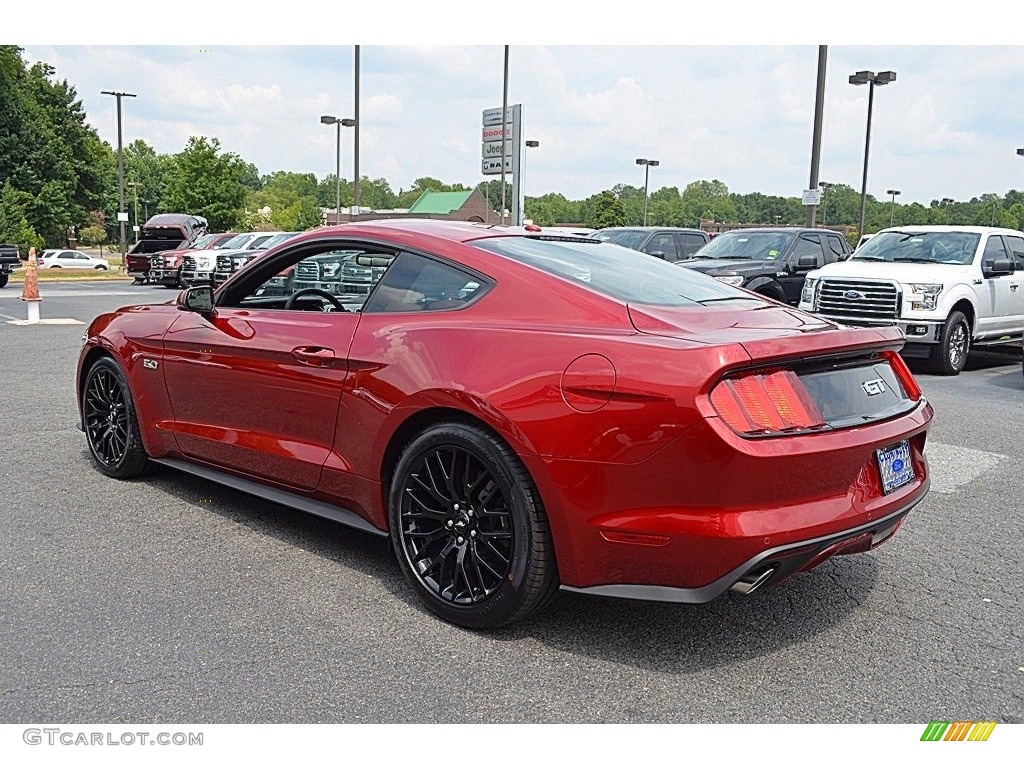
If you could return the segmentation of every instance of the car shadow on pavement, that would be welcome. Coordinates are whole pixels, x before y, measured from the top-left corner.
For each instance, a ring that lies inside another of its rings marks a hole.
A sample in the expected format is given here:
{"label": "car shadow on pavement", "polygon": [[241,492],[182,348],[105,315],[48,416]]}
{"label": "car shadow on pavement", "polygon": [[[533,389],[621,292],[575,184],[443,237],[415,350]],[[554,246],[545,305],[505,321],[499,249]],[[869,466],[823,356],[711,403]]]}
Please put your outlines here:
{"label": "car shadow on pavement", "polygon": [[[873,590],[880,567],[871,553],[836,558],[807,573],[799,573],[782,584],[748,596],[730,593],[707,605],[686,605],[635,601],[560,593],[544,611],[512,626],[488,634],[488,638],[501,643],[534,639],[563,652],[661,672],[687,673],[757,657],[797,643],[844,620]],[[241,525],[371,577],[418,615],[417,621],[441,622],[424,606],[399,569],[386,540],[164,467],[155,467],[144,479],[151,485],[192,504],[198,504]],[[449,626],[450,632],[471,638],[479,633]]]}

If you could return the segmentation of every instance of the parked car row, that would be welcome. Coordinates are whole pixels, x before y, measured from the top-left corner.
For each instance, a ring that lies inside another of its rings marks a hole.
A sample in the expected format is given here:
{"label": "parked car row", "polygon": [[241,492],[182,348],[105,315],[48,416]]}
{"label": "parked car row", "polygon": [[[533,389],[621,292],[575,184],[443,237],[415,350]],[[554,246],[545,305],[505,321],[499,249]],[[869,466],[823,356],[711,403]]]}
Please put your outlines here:
{"label": "parked car row", "polygon": [[704,273],[726,283],[799,308],[847,326],[873,327],[898,326],[906,336],[905,357],[926,357],[934,374],[955,375],[964,369],[971,348],[1024,342],[1024,232],[992,227],[936,226],[903,226],[863,236],[853,254],[845,237],[828,229],[788,227],[738,229],[725,232],[685,256],[681,238],[696,238],[699,231],[680,228],[610,228],[594,232],[592,238],[620,244]]}

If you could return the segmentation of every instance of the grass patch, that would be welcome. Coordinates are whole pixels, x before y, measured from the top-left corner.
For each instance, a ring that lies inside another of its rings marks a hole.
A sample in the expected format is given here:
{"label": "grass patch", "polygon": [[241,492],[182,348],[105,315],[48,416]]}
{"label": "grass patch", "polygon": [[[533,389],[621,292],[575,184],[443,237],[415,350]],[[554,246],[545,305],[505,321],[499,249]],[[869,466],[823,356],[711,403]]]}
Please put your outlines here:
{"label": "grass patch", "polygon": [[[37,271],[38,282],[59,282],[100,280],[107,281],[132,281],[131,277],[126,274],[120,273],[115,269],[105,270],[77,270],[46,269]],[[20,269],[9,276],[10,283],[24,283],[25,269]]]}

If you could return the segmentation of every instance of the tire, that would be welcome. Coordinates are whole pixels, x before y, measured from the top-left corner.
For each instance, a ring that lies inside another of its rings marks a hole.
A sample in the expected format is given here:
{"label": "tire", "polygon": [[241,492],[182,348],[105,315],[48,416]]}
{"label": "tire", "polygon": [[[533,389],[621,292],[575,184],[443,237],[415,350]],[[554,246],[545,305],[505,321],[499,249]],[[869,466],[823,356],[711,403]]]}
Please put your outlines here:
{"label": "tire", "polygon": [[451,623],[471,629],[493,629],[518,621],[547,604],[557,592],[558,576],[549,526],[538,492],[524,465],[509,447],[485,429],[468,424],[446,423],[433,426],[413,439],[402,452],[391,480],[388,511],[392,545],[403,573],[431,611]]}
{"label": "tire", "polygon": [[4,287],[8,284],[9,280],[9,273],[0,273],[0,288]]}
{"label": "tire", "polygon": [[142,474],[148,466],[148,457],[142,444],[136,412],[126,380],[119,366],[110,357],[102,357],[93,364],[86,377],[82,395],[83,424],[93,462],[102,473],[118,479],[128,479]]}
{"label": "tire", "polygon": [[107,270],[107,267],[106,267],[102,265],[96,265],[94,269],[97,270]]}
{"label": "tire", "polygon": [[947,319],[942,329],[939,342],[930,353],[929,364],[930,369],[933,373],[941,375],[958,375],[965,367],[970,350],[971,336],[970,324],[963,312],[953,311]]}

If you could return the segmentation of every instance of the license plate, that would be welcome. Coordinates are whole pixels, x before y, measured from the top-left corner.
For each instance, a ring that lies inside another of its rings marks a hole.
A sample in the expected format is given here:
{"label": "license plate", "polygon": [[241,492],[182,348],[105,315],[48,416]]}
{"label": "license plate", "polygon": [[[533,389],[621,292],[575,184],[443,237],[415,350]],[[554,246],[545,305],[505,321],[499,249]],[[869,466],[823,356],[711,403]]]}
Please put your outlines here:
{"label": "license plate", "polygon": [[908,441],[904,440],[897,444],[889,447],[877,450],[876,455],[882,482],[883,494],[888,494],[913,481],[916,477]]}

